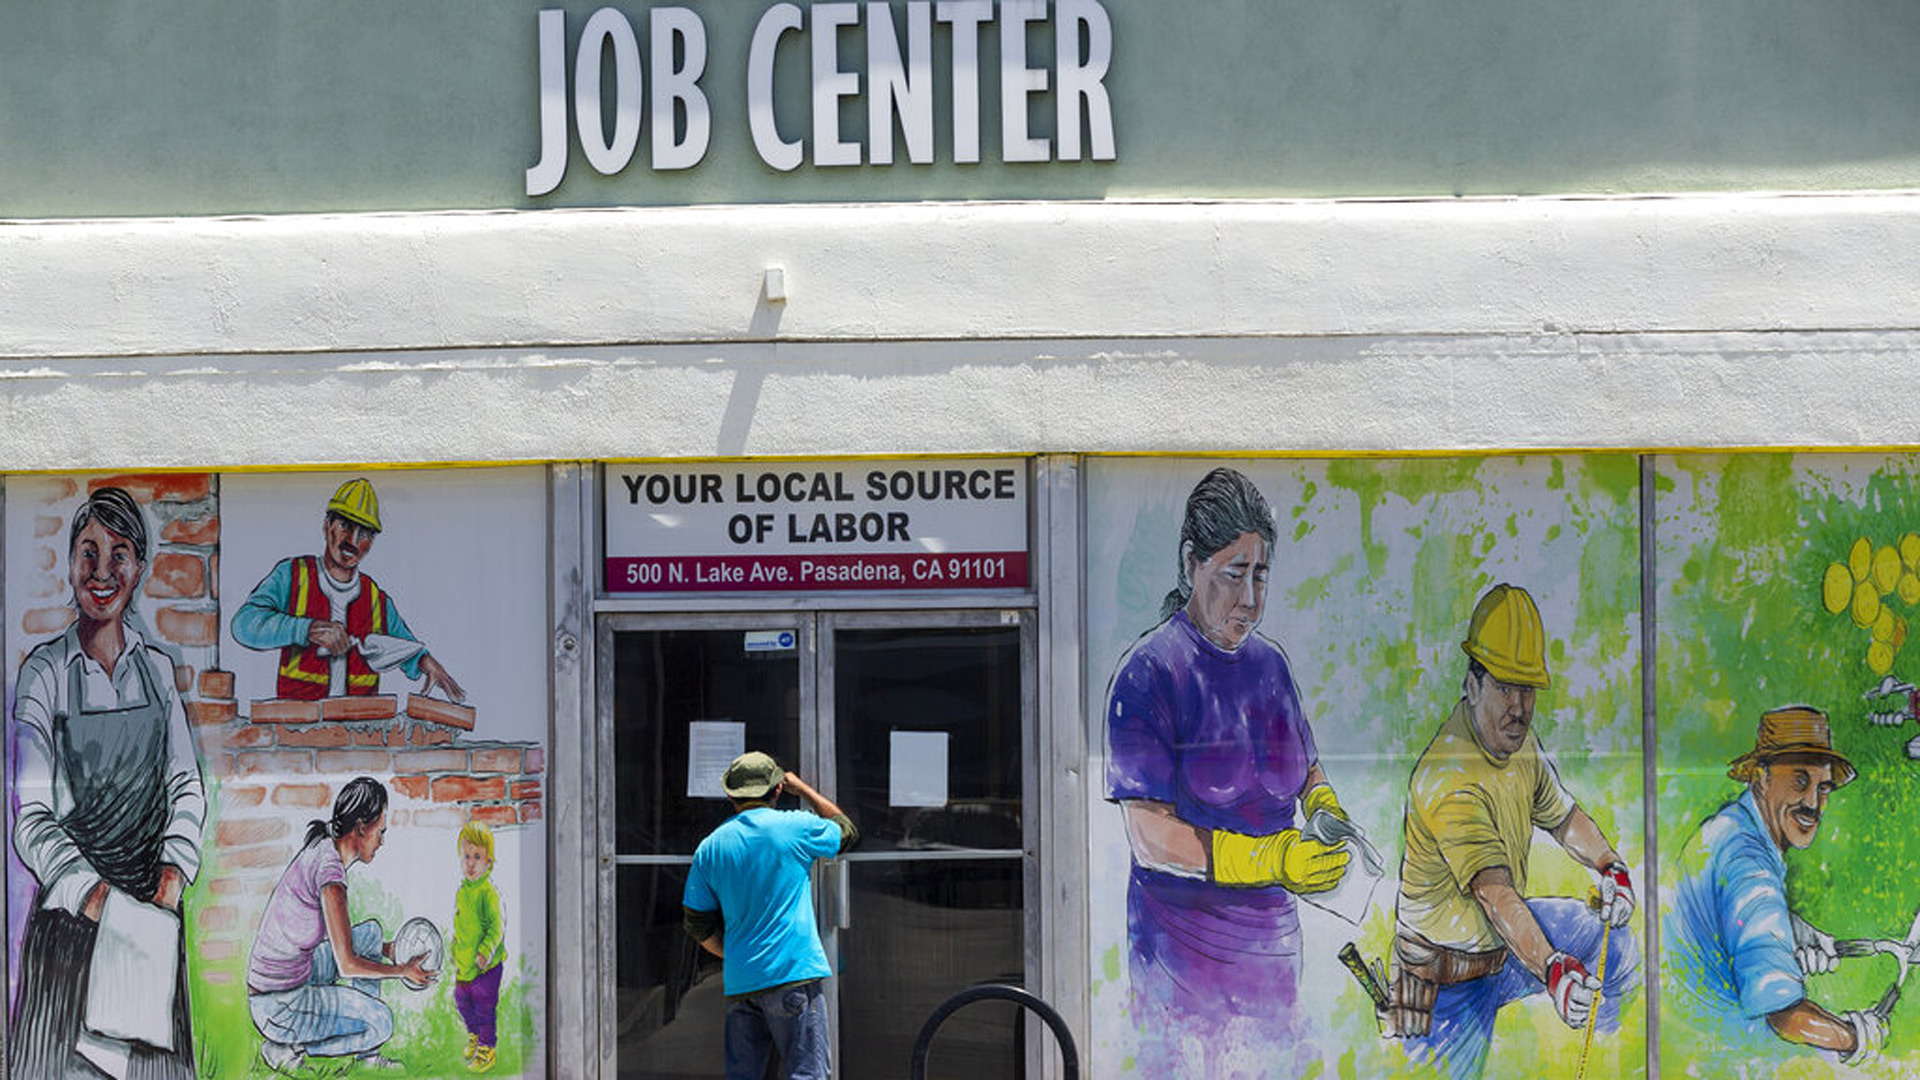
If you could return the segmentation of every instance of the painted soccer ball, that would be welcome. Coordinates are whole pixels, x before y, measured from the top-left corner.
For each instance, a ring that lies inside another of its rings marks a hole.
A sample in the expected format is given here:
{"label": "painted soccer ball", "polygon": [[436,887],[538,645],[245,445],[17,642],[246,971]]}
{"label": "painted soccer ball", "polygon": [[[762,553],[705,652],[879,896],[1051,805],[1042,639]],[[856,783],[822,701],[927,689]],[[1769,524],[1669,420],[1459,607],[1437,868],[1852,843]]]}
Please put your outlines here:
{"label": "painted soccer ball", "polygon": [[[393,962],[403,964],[417,957],[422,959],[422,967],[429,971],[438,971],[444,963],[445,947],[443,936],[436,926],[426,918],[416,917],[404,923],[393,940]],[[415,990],[425,989],[425,985],[402,978],[408,987]]]}

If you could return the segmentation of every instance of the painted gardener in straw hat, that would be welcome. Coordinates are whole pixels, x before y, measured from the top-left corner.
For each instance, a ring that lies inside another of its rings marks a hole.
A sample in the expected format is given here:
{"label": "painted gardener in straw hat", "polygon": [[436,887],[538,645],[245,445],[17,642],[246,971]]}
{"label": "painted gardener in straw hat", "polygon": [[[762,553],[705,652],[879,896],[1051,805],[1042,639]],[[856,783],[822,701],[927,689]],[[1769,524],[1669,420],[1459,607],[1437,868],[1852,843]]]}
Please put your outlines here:
{"label": "painted gardener in straw hat", "polygon": [[1786,888],[1785,850],[1811,847],[1830,795],[1853,779],[1857,770],[1833,747],[1827,716],[1812,707],[1791,705],[1766,713],[1760,719],[1754,748],[1731,762],[1727,775],[1747,788],[1705,821],[1679,857],[1682,879],[1666,924],[1671,963],[1684,1008],[1700,1020],[1761,1044],[1776,1038],[1833,1052],[1845,1063],[1857,1063],[1872,1054],[1885,1037],[1884,1019],[1866,1008],[1837,1015],[1808,999],[1805,976],[1832,971],[1836,960],[1834,939],[1791,913]]}

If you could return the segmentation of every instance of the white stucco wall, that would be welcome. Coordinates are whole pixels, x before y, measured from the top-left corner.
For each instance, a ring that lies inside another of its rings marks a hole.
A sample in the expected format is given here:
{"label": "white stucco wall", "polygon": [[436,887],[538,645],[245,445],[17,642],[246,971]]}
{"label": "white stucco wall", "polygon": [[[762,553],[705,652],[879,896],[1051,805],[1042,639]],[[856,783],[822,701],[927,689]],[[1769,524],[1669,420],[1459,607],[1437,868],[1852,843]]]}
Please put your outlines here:
{"label": "white stucco wall", "polygon": [[[1612,447],[1920,444],[1898,389],[1920,341],[1920,193],[1872,195],[1314,202],[1018,203],[764,207],[0,223],[0,470],[44,469],[916,452],[1266,450],[1317,452]],[[788,301],[770,305],[760,291],[766,267],[784,269]]]}

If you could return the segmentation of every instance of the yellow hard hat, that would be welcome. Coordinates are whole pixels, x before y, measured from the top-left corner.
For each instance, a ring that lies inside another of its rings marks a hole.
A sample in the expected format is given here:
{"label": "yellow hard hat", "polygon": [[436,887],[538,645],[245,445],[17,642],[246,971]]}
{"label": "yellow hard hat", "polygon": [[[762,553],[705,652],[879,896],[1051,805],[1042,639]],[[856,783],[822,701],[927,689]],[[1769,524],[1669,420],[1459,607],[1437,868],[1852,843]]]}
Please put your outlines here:
{"label": "yellow hard hat", "polygon": [[1549,676],[1544,661],[1545,634],[1541,617],[1533,600],[1524,589],[1500,583],[1488,591],[1479,601],[1471,617],[1466,640],[1462,644],[1463,651],[1501,682],[1513,685],[1541,688],[1549,687]]}
{"label": "yellow hard hat", "polygon": [[338,488],[327,506],[327,512],[339,515],[346,520],[366,527],[377,533],[381,530],[378,499],[372,484],[364,478],[356,478],[343,484]]}

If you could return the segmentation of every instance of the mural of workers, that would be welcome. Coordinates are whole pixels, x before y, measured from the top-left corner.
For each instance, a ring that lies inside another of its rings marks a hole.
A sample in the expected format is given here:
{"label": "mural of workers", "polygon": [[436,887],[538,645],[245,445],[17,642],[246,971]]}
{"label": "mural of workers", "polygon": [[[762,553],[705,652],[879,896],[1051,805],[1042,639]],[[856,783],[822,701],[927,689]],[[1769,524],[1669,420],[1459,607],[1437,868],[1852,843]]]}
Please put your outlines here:
{"label": "mural of workers", "polygon": [[[1484,1069],[1497,1012],[1510,1002],[1544,991],[1567,1026],[1582,1029],[1597,1006],[1600,1030],[1616,1030],[1625,997],[1638,987],[1639,963],[1628,925],[1635,903],[1628,866],[1563,784],[1532,728],[1536,694],[1550,686],[1543,621],[1529,593],[1503,583],[1487,590],[1475,607],[1462,648],[1469,658],[1460,700],[1415,764],[1409,784],[1386,1031],[1404,1038],[1407,1051],[1455,1077],[1477,1077]],[[1529,850],[1535,828],[1546,830],[1576,861],[1598,873],[1598,912],[1576,898],[1528,898]],[[1605,938],[1604,983],[1593,972]]]}
{"label": "mural of workers", "polygon": [[1873,1054],[1885,1037],[1885,1016],[1872,1007],[1836,1015],[1807,998],[1805,976],[1835,970],[1835,940],[1790,911],[1784,852],[1812,846],[1830,795],[1855,777],[1854,765],[1833,749],[1827,715],[1808,706],[1792,706],[1763,714],[1753,749],[1732,761],[1727,775],[1747,788],[1705,821],[1680,853],[1681,883],[1666,921],[1671,962],[1681,976],[1687,1010],[1733,1037],[1762,1042],[1773,1038],[1835,1052],[1843,1063],[1856,1064]]}
{"label": "mural of workers", "polygon": [[1334,888],[1347,867],[1348,851],[1302,836],[1301,826],[1317,808],[1345,817],[1323,770],[1286,656],[1259,632],[1276,532],[1268,504],[1249,478],[1221,467],[1204,476],[1187,497],[1177,550],[1177,585],[1164,599],[1161,623],[1139,639],[1120,661],[1107,701],[1107,796],[1122,806],[1132,858],[1126,905],[1133,1022],[1143,1033],[1138,1065],[1143,1076],[1224,1076],[1209,1058],[1228,1046],[1267,1061],[1296,1042],[1295,1009],[1302,943],[1295,896]]}
{"label": "mural of workers", "polygon": [[398,667],[408,678],[424,678],[427,694],[438,687],[454,702],[465,700],[462,688],[409,629],[392,597],[359,567],[381,530],[379,503],[374,487],[363,477],[342,483],[326,506],[322,554],[284,558],[261,580],[231,620],[233,638],[248,649],[280,651],[276,697],[305,701],[340,695],[370,695],[378,692],[381,672]]}
{"label": "mural of workers", "polygon": [[71,517],[66,562],[76,618],[65,631],[33,648],[19,670],[13,739],[14,850],[38,886],[23,943],[9,1063],[11,1076],[40,1078],[191,1077],[194,1069],[180,904],[200,865],[206,799],[169,655],[145,641],[129,610],[149,566],[149,525],[132,496],[111,485],[93,492]]}

